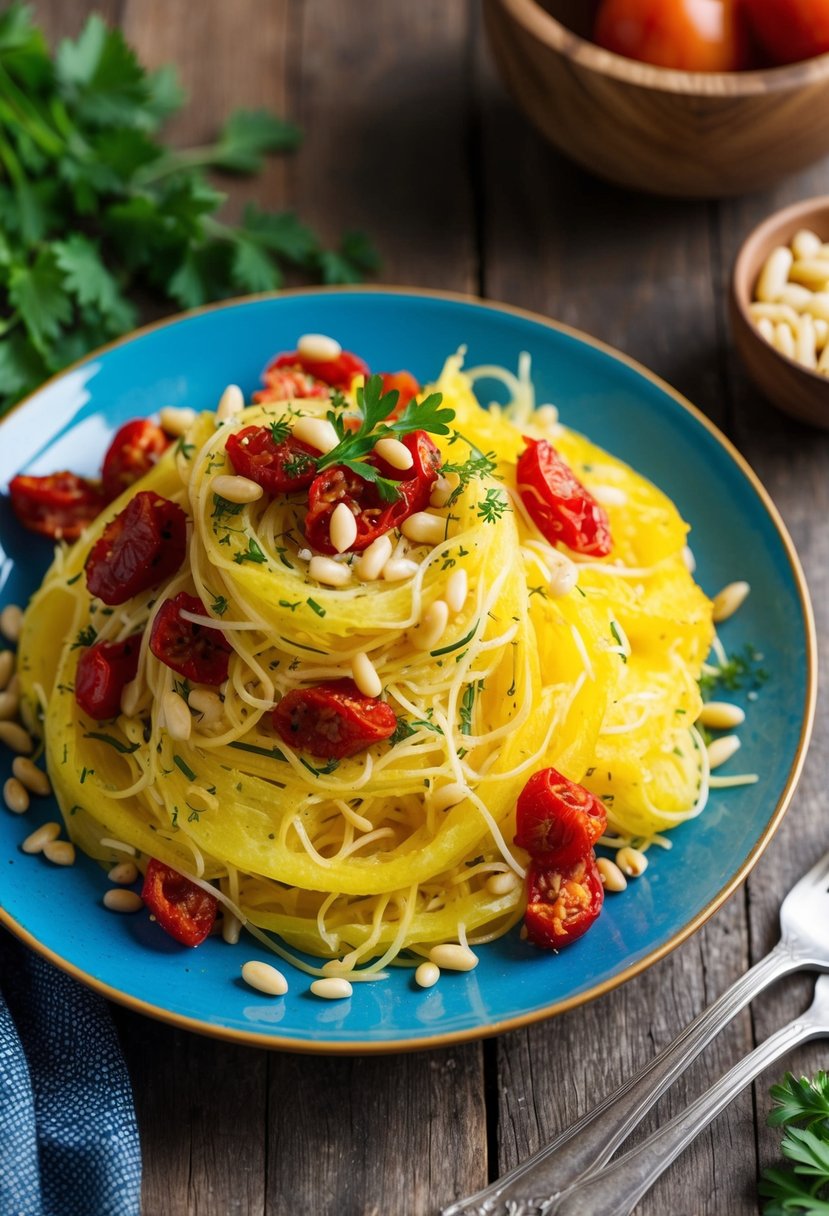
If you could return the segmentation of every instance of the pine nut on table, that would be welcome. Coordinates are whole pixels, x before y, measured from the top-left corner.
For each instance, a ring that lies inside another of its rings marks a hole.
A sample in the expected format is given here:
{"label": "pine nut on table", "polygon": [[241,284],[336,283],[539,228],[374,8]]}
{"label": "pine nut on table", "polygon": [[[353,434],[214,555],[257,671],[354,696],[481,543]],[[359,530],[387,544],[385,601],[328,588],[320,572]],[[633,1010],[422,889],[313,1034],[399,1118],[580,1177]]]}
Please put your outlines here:
{"label": "pine nut on table", "polygon": [[34,764],[28,757],[18,756],[13,760],[12,769],[13,775],[32,793],[41,796],[48,796],[51,792],[51,785],[48,775]]}
{"label": "pine nut on table", "polygon": [[4,800],[8,809],[16,814],[22,814],[29,810],[30,802],[29,793],[17,777],[10,777],[4,782],[3,793]]}

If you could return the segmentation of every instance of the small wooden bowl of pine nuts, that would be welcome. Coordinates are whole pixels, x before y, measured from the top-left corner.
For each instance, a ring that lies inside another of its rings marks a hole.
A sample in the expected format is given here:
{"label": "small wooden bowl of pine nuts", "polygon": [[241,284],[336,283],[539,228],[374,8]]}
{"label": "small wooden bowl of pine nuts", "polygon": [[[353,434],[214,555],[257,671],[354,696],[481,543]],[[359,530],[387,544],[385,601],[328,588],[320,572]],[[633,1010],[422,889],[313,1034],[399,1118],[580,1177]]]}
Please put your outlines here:
{"label": "small wooden bowl of pine nuts", "polygon": [[794,204],[770,216],[747,237],[736,259],[732,277],[730,309],[733,338],[748,373],[758,388],[781,410],[811,424],[829,429],[829,195]]}

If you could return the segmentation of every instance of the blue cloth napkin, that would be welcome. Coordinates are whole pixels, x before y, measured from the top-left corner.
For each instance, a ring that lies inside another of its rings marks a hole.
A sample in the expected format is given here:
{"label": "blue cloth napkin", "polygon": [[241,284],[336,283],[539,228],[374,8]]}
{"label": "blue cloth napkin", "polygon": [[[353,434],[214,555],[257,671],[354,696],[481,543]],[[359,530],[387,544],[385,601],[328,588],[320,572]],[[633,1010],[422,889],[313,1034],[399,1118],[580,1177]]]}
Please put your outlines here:
{"label": "blue cloth napkin", "polygon": [[128,1074],[106,1002],[0,929],[0,1216],[139,1216],[141,1161],[137,1126]]}

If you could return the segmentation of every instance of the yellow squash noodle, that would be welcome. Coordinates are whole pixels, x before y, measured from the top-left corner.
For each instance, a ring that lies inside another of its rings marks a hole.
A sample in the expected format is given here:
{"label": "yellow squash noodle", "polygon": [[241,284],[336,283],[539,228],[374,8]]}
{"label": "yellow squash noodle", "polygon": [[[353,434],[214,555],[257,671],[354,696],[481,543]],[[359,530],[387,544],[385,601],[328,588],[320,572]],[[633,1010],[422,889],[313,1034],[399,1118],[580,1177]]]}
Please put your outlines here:
{"label": "yellow squash noodle", "polygon": [[[324,415],[330,403],[307,400],[251,406],[227,423],[206,412],[145,478],[112,504],[72,548],[62,547],[26,614],[19,656],[23,694],[42,717],[48,768],[69,831],[81,848],[107,862],[118,840],[213,887],[230,910],[283,953],[286,945],[373,975],[390,962],[418,961],[438,941],[485,941],[508,930],[522,915],[524,854],[512,844],[516,798],[530,774],[551,764],[594,791],[607,805],[610,829],[622,839],[646,840],[698,812],[704,801],[704,767],[691,729],[701,704],[696,680],[712,639],[711,608],[681,560],[687,529],[668,497],[619,461],[557,423],[550,409],[533,415],[529,379],[508,377],[514,399],[510,407],[482,409],[456,356],[435,386],[455,413],[451,435],[435,439],[450,467],[492,452],[495,463],[445,486],[444,539],[434,546],[393,538],[415,573],[398,581],[360,578],[356,564],[347,586],[326,586],[310,578],[302,495],[263,496],[251,504],[230,503],[214,493],[214,477],[235,472],[224,449],[231,432],[296,413]],[[111,609],[89,596],[84,577],[86,557],[108,522],[143,488],[181,504],[192,523],[187,562],[168,582]],[[399,722],[394,738],[350,758],[328,762],[283,743],[271,724],[272,708],[290,690],[351,676],[358,655],[368,655]],[[615,546],[607,559],[586,561],[548,544],[526,516],[515,488],[515,463],[525,435],[550,438],[584,484],[606,503]],[[205,626],[220,629],[234,650],[217,712],[205,712],[193,686],[152,655],[147,638],[162,602],[184,590],[201,598]],[[83,645],[139,633],[144,634],[130,711],[103,725],[84,716],[72,691]],[[467,594],[438,641],[424,644],[424,617],[453,579]],[[171,692],[192,700],[189,738],[171,737],[162,706]],[[516,881],[491,881],[512,872]]]}

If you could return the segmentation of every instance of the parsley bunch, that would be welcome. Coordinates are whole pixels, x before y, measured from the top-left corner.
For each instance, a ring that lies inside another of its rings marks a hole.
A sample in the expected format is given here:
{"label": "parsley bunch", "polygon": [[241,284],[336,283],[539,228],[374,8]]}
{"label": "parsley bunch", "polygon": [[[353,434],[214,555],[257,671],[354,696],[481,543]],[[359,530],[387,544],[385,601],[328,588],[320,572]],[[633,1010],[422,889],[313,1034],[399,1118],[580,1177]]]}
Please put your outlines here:
{"label": "parsley bunch", "polygon": [[76,40],[63,40],[52,56],[26,5],[17,0],[0,13],[0,413],[58,369],[137,324],[140,303],[152,298],[186,308],[233,295],[277,288],[287,266],[328,283],[353,282],[378,264],[375,253],[362,234],[346,234],[338,251],[323,249],[317,237],[290,212],[270,213],[249,204],[238,227],[215,218],[226,197],[208,182],[205,170],[247,175],[259,171],[266,153],[294,151],[302,138],[296,126],[262,110],[232,113],[213,145],[181,151],[168,149],[157,136],[163,121],[183,105],[183,95],[173,70],[145,71],[120,33],[93,14]]}
{"label": "parsley bunch", "polygon": [[821,1070],[812,1081],[787,1074],[783,1084],[773,1086],[770,1091],[774,1106],[768,1118],[769,1125],[786,1128],[780,1149],[784,1156],[794,1164],[792,1169],[768,1169],[764,1171],[759,1192],[769,1201],[763,1207],[764,1216],[787,1216],[791,1213],[805,1213],[809,1216],[829,1216],[829,1075]]}

